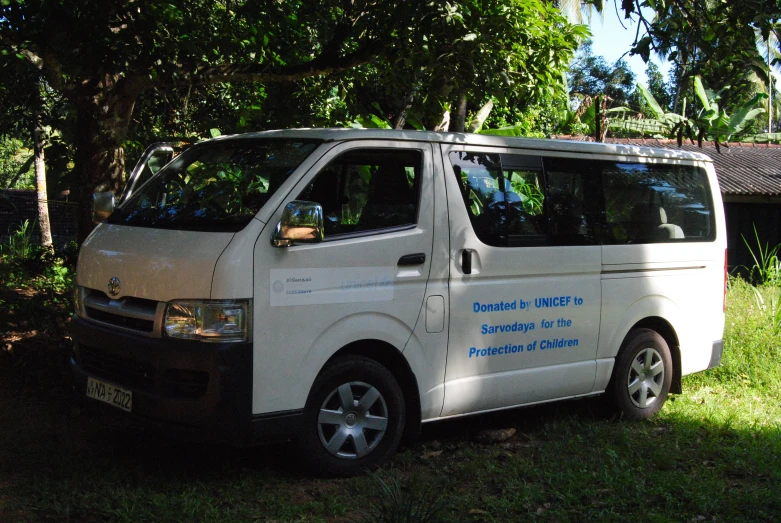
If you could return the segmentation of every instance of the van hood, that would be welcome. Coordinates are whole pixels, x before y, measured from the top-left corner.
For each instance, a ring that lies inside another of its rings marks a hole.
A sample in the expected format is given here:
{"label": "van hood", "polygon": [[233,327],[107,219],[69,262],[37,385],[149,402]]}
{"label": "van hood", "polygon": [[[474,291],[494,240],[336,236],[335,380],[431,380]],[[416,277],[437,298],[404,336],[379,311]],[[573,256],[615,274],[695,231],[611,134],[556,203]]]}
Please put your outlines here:
{"label": "van hood", "polygon": [[108,293],[108,283],[111,278],[119,278],[120,291],[111,298],[130,296],[159,301],[169,301],[175,299],[210,299],[213,273],[216,262],[233,237],[234,233],[183,231],[136,227],[103,223],[97,227],[81,247],[76,278],[78,285]]}

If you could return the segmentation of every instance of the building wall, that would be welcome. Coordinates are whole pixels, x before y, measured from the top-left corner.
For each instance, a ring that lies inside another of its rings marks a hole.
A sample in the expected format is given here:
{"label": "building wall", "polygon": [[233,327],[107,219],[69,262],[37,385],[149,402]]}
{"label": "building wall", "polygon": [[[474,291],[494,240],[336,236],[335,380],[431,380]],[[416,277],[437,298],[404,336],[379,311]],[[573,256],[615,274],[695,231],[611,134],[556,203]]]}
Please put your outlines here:
{"label": "building wall", "polygon": [[756,264],[744,239],[748,241],[749,246],[756,256],[760,255],[754,230],[755,225],[762,249],[766,247],[772,248],[781,243],[781,206],[777,203],[755,203],[747,201],[740,202],[728,202],[724,203],[728,240],[728,262],[732,273],[738,273],[746,275],[748,270]]}

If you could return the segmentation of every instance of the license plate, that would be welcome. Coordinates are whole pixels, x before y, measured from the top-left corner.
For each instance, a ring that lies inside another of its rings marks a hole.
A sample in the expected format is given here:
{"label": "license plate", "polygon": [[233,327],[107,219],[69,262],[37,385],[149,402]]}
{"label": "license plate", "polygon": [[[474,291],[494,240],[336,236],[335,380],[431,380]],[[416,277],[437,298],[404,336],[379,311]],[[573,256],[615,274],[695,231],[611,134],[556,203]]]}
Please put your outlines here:
{"label": "license plate", "polygon": [[112,385],[90,377],[88,379],[86,395],[91,398],[107,403],[131,413],[132,407],[132,391]]}

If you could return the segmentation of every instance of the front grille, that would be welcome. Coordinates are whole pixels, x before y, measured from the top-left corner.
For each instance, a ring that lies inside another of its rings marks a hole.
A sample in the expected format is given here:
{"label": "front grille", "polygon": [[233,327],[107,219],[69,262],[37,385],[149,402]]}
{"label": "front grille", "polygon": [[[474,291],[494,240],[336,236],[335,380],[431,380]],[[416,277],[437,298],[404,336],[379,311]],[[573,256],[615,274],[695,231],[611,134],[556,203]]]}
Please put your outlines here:
{"label": "front grille", "polygon": [[145,332],[152,332],[154,328],[154,320],[147,320],[123,316],[118,314],[115,314],[91,307],[88,306],[84,307],[89,318],[100,322]]}
{"label": "front grille", "polygon": [[130,318],[126,316],[122,316],[90,307],[84,307],[89,318],[99,322],[106,323],[120,327],[147,332],[151,332],[155,329],[155,324],[154,320],[144,320],[137,318]]}
{"label": "front grille", "polygon": [[82,346],[79,350],[81,365],[86,372],[126,386],[147,389],[152,389],[154,382],[154,368],[152,364],[110,354],[98,349],[86,348]]}
{"label": "front grille", "polygon": [[131,330],[147,335],[155,336],[155,330],[156,321],[162,317],[163,304],[157,301],[129,296],[118,299],[112,299],[104,293],[95,289],[81,288],[84,312],[88,318],[94,321]]}
{"label": "front grille", "polygon": [[209,379],[209,372],[181,369],[172,369],[166,371],[163,378],[163,387],[166,392],[176,397],[191,398],[196,398],[202,396],[207,390]]}

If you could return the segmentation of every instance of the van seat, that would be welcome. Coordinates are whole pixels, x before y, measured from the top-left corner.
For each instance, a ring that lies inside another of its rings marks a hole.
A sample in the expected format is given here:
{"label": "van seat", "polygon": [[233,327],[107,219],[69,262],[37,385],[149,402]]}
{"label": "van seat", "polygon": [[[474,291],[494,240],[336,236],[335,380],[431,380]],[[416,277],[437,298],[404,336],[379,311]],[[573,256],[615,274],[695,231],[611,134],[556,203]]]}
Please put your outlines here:
{"label": "van seat", "polygon": [[659,239],[683,239],[685,236],[681,227],[677,225],[668,223],[667,220],[667,214],[663,207],[659,207],[658,210],[660,224],[657,228],[657,234]]}

